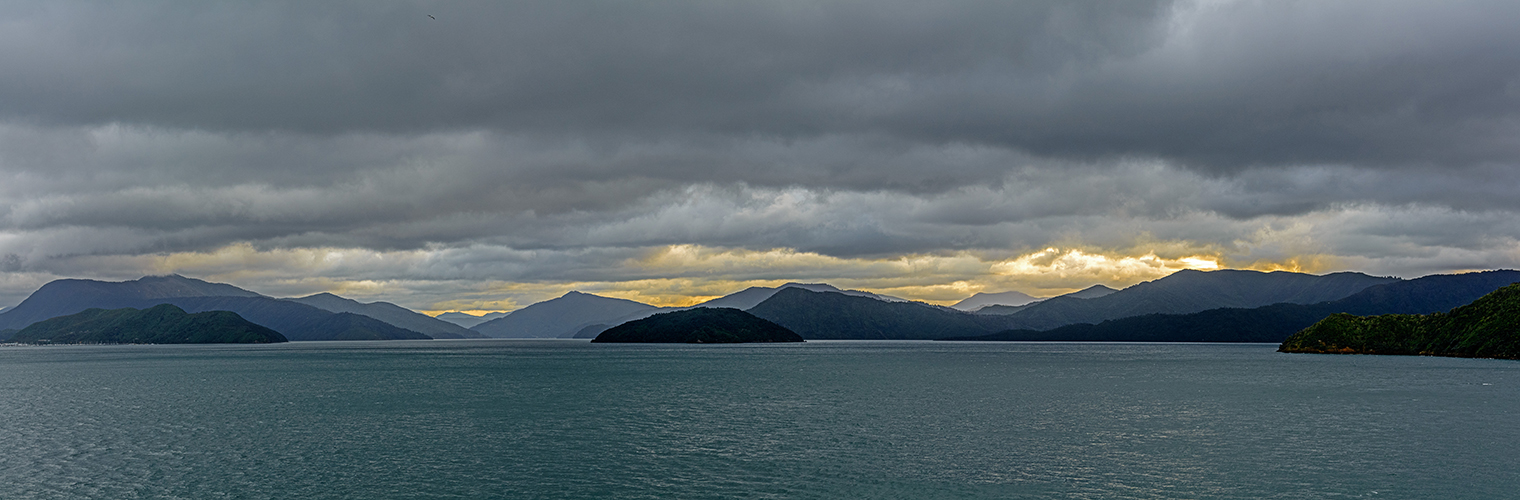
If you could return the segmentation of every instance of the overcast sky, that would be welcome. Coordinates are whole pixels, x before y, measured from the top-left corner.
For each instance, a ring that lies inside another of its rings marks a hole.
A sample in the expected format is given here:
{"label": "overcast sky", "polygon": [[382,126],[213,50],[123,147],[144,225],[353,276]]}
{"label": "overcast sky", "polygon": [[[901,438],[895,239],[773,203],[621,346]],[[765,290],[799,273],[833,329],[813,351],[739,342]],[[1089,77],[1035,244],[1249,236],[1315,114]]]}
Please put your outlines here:
{"label": "overcast sky", "polygon": [[8,2],[0,18],[0,304],[12,306],[48,280],[66,277],[118,280],[173,272],[285,297],[330,291],[361,300],[384,300],[421,310],[511,310],[573,289],[661,304],[683,304],[753,286],[808,280],[947,304],[978,291],[1051,295],[1098,283],[1121,287],[1191,267],[1417,275],[1520,266],[1520,5],[1512,1],[869,1],[77,2]]}

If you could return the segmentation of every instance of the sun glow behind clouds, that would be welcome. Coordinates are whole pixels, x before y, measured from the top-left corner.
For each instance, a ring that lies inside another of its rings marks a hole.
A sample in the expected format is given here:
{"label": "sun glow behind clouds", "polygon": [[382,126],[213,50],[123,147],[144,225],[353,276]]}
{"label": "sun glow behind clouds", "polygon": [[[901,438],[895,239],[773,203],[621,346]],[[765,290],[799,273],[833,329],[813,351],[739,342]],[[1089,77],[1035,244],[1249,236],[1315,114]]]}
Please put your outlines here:
{"label": "sun glow behind clouds", "polygon": [[995,275],[1038,282],[1064,282],[1072,284],[1087,282],[1091,284],[1123,285],[1160,278],[1182,269],[1209,270],[1221,269],[1219,259],[1211,256],[1193,255],[1176,258],[1167,258],[1159,256],[1154,252],[1136,256],[1132,255],[1096,253],[1071,248],[1065,249],[1051,247],[991,265],[990,271]]}
{"label": "sun glow behind clouds", "polygon": [[[774,287],[789,282],[821,283],[938,304],[950,304],[979,292],[1019,291],[1036,296],[1052,296],[1099,284],[1121,288],[1186,269],[1209,270],[1230,267],[1266,270],[1285,269],[1307,271],[1297,259],[1258,260],[1245,265],[1232,265],[1215,249],[1184,241],[1151,241],[1132,248],[1112,249],[1085,246],[1053,247],[1027,253],[975,251],[899,255],[875,258],[834,256],[788,248],[754,250],[686,244],[570,252],[516,250],[495,246],[441,247],[404,250],[333,248],[260,249],[244,242],[208,251],[136,256],[81,256],[69,260],[75,268],[112,268],[117,274],[86,277],[112,280],[133,279],[143,275],[176,273],[217,282],[226,282],[272,296],[300,296],[327,291],[365,302],[386,301],[432,314],[448,311],[490,312],[514,310],[573,290],[664,306],[688,306],[755,286]],[[576,262],[573,272],[542,273],[540,262]]]}

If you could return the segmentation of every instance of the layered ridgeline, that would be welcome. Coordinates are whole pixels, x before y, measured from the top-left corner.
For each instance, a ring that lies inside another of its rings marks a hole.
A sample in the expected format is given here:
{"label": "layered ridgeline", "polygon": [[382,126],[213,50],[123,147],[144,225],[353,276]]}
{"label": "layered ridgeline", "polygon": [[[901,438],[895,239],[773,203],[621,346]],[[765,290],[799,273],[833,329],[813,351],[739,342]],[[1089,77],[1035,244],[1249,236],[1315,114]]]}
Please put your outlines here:
{"label": "layered ridgeline", "polygon": [[848,296],[867,298],[885,302],[910,302],[905,299],[856,290],[845,290],[827,284],[817,283],[787,283],[777,287],[753,287],[725,296],[698,304],[693,307],[705,307],[714,308],[718,307],[748,310],[769,299],[782,290],[793,289],[800,289],[815,292],[824,292],[835,293]]}
{"label": "layered ridgeline", "polygon": [[1276,343],[1332,314],[1347,313],[1362,315],[1383,314],[1425,314],[1446,311],[1470,302],[1504,286],[1520,281],[1520,272],[1508,270],[1451,275],[1434,275],[1370,287],[1342,299],[1312,304],[1278,304],[1254,308],[1224,308],[1183,315],[1153,314],[1106,321],[1096,324],[1075,324],[1044,331],[1024,329],[1016,329],[983,336],[947,339],[952,340],[1023,341],[1117,341],[1140,342],[1253,342]]}
{"label": "layered ridgeline", "polygon": [[1279,348],[1280,352],[1305,353],[1420,355],[1520,359],[1520,284],[1512,284],[1448,312],[1423,315],[1395,314],[1374,316],[1332,315],[1289,337]]}
{"label": "layered ridgeline", "polygon": [[1041,299],[1017,291],[996,293],[977,293],[950,306],[953,309],[969,312],[974,311],[990,306],[1005,306],[1014,307],[1023,306],[1037,301]]}
{"label": "layered ridgeline", "polygon": [[467,329],[472,328],[484,322],[506,316],[509,313],[494,312],[478,316],[460,312],[447,312],[437,315],[436,319],[449,322]]}
{"label": "layered ridgeline", "polygon": [[571,338],[586,328],[601,325],[601,329],[623,322],[622,318],[642,313],[655,313],[661,308],[629,300],[604,297],[573,291],[558,298],[533,304],[510,313],[503,317],[478,324],[471,329],[490,337],[505,338]]}
{"label": "layered ridgeline", "polygon": [[592,342],[605,343],[742,343],[765,342],[804,342],[803,338],[791,330],[738,309],[700,307],[686,310],[655,314],[647,318],[627,322],[600,333]]}
{"label": "layered ridgeline", "polygon": [[320,293],[314,295],[286,300],[304,304],[335,313],[351,313],[374,318],[394,326],[423,334],[435,339],[485,338],[482,334],[456,324],[424,315],[397,305],[386,302],[363,303],[329,293]]}
{"label": "layered ridgeline", "polygon": [[176,275],[143,278],[138,280],[121,282],[108,282],[79,279],[61,279],[45,284],[17,306],[0,312],[0,329],[20,329],[45,319],[77,313],[91,308],[112,309],[131,307],[140,308],[145,301],[175,297],[227,296],[232,297],[261,297],[259,294],[230,285],[207,282]]}
{"label": "layered ridgeline", "polygon": [[794,330],[807,339],[942,339],[981,336],[1012,330],[1037,331],[1027,324],[1063,326],[1072,323],[1101,322],[1103,318],[1120,317],[1178,311],[1192,312],[1222,307],[1255,307],[1273,303],[1343,298],[1377,284],[1399,281],[1394,278],[1377,278],[1357,273],[1339,273],[1322,276],[1294,273],[1226,270],[1209,272],[1181,271],[1170,276],[1117,291],[1097,286],[1076,294],[1052,298],[1020,307],[1015,313],[1003,315],[985,314],[985,310],[1003,306],[985,306],[975,314],[919,303],[887,303],[826,293],[807,294],[785,290],[748,311]]}
{"label": "layered ridgeline", "polygon": [[[1231,271],[1187,271],[1118,291],[1099,285],[1076,293],[1019,306],[987,305],[975,313],[818,284],[789,284],[774,288],[754,287],[697,306],[742,309],[793,330],[807,339],[932,339],[985,335],[1035,324],[1062,326],[1072,323],[1101,322],[1105,318],[1162,313],[1193,312],[1223,307],[1256,307],[1275,303],[1340,299],[1376,284],[1398,281],[1353,273],[1340,273],[1323,276],[1281,272]],[[659,313],[682,309],[660,308],[636,302],[573,292],[562,297],[534,304],[495,320],[479,324],[473,329],[493,337],[529,337],[590,338],[613,326]],[[989,314],[991,309],[1016,307],[1012,314]]]}
{"label": "layered ridgeline", "polygon": [[360,314],[330,311],[290,300],[273,298],[229,285],[208,282],[176,275],[141,278],[133,281],[117,282],[71,279],[56,280],[45,285],[15,307],[0,313],[0,329],[19,329],[46,319],[74,314],[93,308],[106,309],[132,308],[145,309],[161,304],[171,304],[192,313],[211,311],[231,311],[252,322],[279,332],[290,340],[364,340],[429,339],[427,335]]}
{"label": "layered ridgeline", "polygon": [[31,325],[15,333],[10,341],[22,343],[44,343],[65,344],[86,343],[111,344],[267,343],[286,342],[286,338],[276,331],[253,323],[232,312],[216,311],[191,314],[173,305],[165,304],[142,310],[131,308],[109,310],[101,309],[89,309],[76,314],[48,319]]}
{"label": "layered ridgeline", "polygon": [[800,288],[785,288],[747,312],[794,331],[806,339],[881,339],[890,340],[935,339],[954,336],[977,335],[1000,330],[1004,325],[1002,317],[977,315],[948,308],[913,302],[890,302],[832,292],[815,292]]}
{"label": "layered ridgeline", "polygon": [[1009,316],[1009,329],[1046,330],[1079,323],[1097,324],[1103,321],[1149,314],[1185,314],[1220,308],[1251,308],[1280,303],[1311,304],[1344,298],[1372,286],[1399,281],[1395,278],[1369,276],[1361,273],[1335,273],[1322,276],[1281,271],[1268,273],[1245,270],[1226,270],[1208,271],[1182,270],[1157,280],[1140,283],[1116,292],[1094,298],[1058,297],[1032,304]]}
{"label": "layered ridgeline", "polygon": [[825,284],[788,283],[778,287],[753,287],[690,307],[662,308],[624,299],[609,298],[580,292],[570,292],[561,297],[533,304],[503,317],[475,325],[472,329],[491,337],[510,338],[592,338],[611,327],[664,312],[682,311],[700,307],[748,310],[769,299],[781,290],[798,289],[820,292],[828,292],[883,302],[908,303],[905,299],[853,290],[844,290]]}
{"label": "layered ridgeline", "polygon": [[[979,314],[1006,315],[1016,313],[1046,299],[1037,299],[1022,304],[1004,303],[993,303],[970,309],[960,307],[965,301],[951,307],[962,310],[968,310]],[[1054,298],[1085,299],[1102,297],[1119,291],[1103,285],[1098,284],[1079,291],[1061,295]]]}

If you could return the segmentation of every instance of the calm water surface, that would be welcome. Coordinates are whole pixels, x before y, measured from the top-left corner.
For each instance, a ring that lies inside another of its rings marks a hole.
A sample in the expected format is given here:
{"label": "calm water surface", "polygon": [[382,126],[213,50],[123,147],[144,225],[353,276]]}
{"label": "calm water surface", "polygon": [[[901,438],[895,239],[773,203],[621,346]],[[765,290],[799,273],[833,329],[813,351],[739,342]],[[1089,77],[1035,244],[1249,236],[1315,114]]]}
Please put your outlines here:
{"label": "calm water surface", "polygon": [[1520,492],[1520,365],[1517,361],[1277,354],[1267,345],[818,342],[796,345],[690,346],[593,345],[583,341],[476,341],[311,342],[266,346],[65,346],[0,348],[0,498],[1123,498],[1514,498]]}

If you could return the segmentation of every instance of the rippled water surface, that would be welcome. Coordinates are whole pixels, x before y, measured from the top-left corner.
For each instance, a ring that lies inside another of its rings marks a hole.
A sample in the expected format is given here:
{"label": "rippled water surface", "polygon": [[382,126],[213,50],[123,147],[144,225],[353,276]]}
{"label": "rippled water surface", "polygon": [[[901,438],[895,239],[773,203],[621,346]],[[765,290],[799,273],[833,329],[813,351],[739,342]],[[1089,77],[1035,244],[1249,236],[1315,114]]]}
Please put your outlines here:
{"label": "rippled water surface", "polygon": [[1520,492],[1520,366],[1516,361],[1277,354],[1273,346],[880,342],[811,342],[800,345],[688,346],[593,345],[582,341],[478,341],[316,342],[263,346],[65,346],[0,348],[0,498],[1361,498],[1503,498]]}

